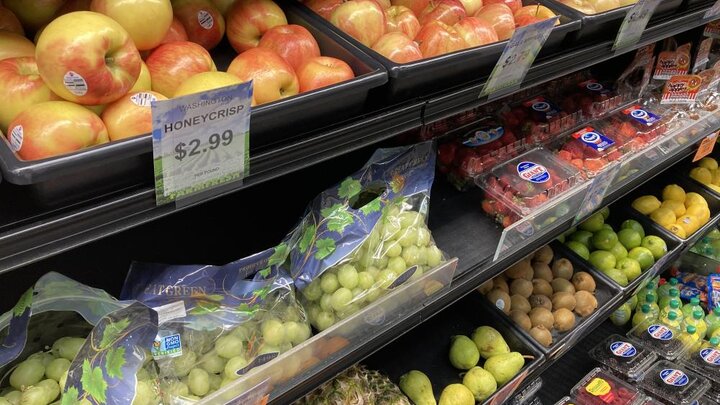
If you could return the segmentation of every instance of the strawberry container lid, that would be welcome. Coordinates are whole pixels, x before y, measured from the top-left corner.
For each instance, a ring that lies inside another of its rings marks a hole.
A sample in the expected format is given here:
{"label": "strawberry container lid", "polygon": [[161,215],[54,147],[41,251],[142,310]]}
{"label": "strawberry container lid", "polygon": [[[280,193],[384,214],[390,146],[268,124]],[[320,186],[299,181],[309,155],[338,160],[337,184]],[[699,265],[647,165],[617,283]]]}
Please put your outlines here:
{"label": "strawberry container lid", "polygon": [[657,355],[653,352],[641,346],[636,344],[626,337],[613,333],[593,348],[589,353],[591,357],[613,371],[617,374],[631,380],[636,380],[640,378],[644,370],[648,368],[653,362],[657,360]]}
{"label": "strawberry container lid", "polygon": [[639,386],[651,395],[659,402],[671,405],[678,405],[691,404],[695,401],[700,399],[710,387],[710,382],[704,377],[692,371],[685,367],[670,361],[662,360],[654,364],[645,374],[643,378],[639,382]]}
{"label": "strawberry container lid", "polygon": [[576,400],[577,405],[600,405],[604,404],[623,405],[635,405],[644,399],[644,396],[634,387],[598,367],[589,372],[571,391],[571,394]]}
{"label": "strawberry container lid", "polygon": [[679,339],[680,332],[677,328],[657,322],[647,326],[642,322],[630,330],[626,335],[641,346],[656,353],[663,358],[670,360],[674,360],[680,357],[687,349],[686,345]]}
{"label": "strawberry container lid", "polygon": [[578,81],[566,94],[562,105],[566,110],[580,109],[587,118],[597,118],[611,112],[621,106],[627,98],[626,96],[617,92],[612,85],[602,82],[591,77],[587,77]]}
{"label": "strawberry container lid", "polygon": [[602,120],[597,123],[598,128],[612,138],[634,150],[640,150],[662,138],[668,131],[668,120],[660,113],[646,107],[643,107],[638,104],[632,104]]}
{"label": "strawberry container lid", "polygon": [[580,170],[588,177],[593,177],[598,174],[609,165],[613,162],[621,160],[629,153],[633,151],[631,147],[625,143],[623,139],[616,139],[605,132],[599,127],[598,122],[594,122],[564,137],[554,144],[554,149],[558,158]]}
{"label": "strawberry container lid", "polygon": [[561,105],[548,96],[542,94],[531,97],[519,102],[504,106],[500,112],[504,124],[520,136],[527,137],[536,144],[543,144],[551,141],[554,137],[570,130],[583,121],[582,109],[574,105],[570,110],[563,109]]}

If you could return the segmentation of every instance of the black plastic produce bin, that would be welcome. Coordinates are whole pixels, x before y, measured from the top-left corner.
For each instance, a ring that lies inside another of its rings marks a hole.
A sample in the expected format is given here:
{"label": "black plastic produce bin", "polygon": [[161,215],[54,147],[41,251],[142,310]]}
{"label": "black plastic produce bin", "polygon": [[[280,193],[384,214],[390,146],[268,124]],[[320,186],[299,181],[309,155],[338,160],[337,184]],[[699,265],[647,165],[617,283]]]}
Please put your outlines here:
{"label": "black plastic produce bin", "polygon": [[[477,80],[482,77],[489,75],[497,62],[505,47],[507,40],[408,63],[400,64],[393,62],[357,41],[305,6],[301,5],[313,23],[324,31],[333,31],[374,57],[387,69],[389,81],[378,96],[385,99],[398,100],[424,95],[464,83]],[[553,29],[542,49],[541,53],[551,52],[560,48],[568,34],[580,29],[580,22],[575,18],[560,12],[559,8],[548,6],[551,10],[561,15],[560,24]],[[524,6],[538,3],[526,0]]]}
{"label": "black plastic produce bin", "polygon": [[[383,66],[354,45],[335,33],[315,27],[297,5],[291,2],[280,2],[290,23],[304,26],[311,32],[319,44],[322,55],[335,57],[347,61],[357,76],[351,80],[259,106],[253,108],[250,129],[250,147],[251,151],[290,141],[296,142],[305,133],[361,115],[365,109],[369,90],[387,83],[387,74]],[[134,138],[112,142],[72,153],[40,160],[24,161],[15,156],[5,136],[0,144],[0,168],[6,181],[25,187],[34,201],[43,206],[53,206],[81,200],[141,184],[151,183],[153,178],[152,153],[152,141],[149,133]],[[219,70],[225,70],[236,54],[225,40],[212,54]],[[419,109],[416,115],[419,123],[420,115]]]}

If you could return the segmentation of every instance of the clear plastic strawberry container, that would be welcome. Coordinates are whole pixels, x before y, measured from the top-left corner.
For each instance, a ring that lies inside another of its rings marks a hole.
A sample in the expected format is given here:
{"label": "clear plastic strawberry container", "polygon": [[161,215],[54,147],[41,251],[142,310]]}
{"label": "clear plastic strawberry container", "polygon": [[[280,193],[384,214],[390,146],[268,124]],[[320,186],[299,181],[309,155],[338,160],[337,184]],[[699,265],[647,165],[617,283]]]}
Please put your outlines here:
{"label": "clear plastic strawberry container", "polygon": [[644,399],[644,396],[634,387],[598,367],[594,369],[589,373],[571,390],[571,394],[578,405],[635,405]]}
{"label": "clear plastic strawberry container", "polygon": [[680,333],[678,329],[673,327],[658,323],[647,326],[641,323],[629,331],[626,335],[643,347],[654,352],[665,359],[672,360],[678,359],[687,349],[684,343],[678,337]]}
{"label": "clear plastic strawberry container", "polygon": [[720,349],[709,347],[703,347],[701,346],[686,355],[682,362],[683,365],[700,374],[708,378],[712,386],[705,395],[716,403],[720,403]]}
{"label": "clear plastic strawberry container", "polygon": [[654,364],[645,374],[638,384],[641,388],[652,396],[658,403],[670,405],[689,405],[702,398],[704,393],[710,388],[710,382],[704,377],[688,369],[688,368],[667,360],[661,360]]}
{"label": "clear plastic strawberry container", "polygon": [[667,123],[661,114],[655,112],[645,108],[637,104],[634,104],[597,122],[597,127],[614,140],[635,150],[640,150],[662,138],[668,131]]}
{"label": "clear plastic strawberry container", "polygon": [[559,160],[550,152],[543,148],[534,148],[494,168],[476,179],[476,184],[484,190],[485,196],[482,205],[484,211],[506,227],[523,217],[544,209],[562,195],[582,183],[582,175],[577,169]]}
{"label": "clear plastic strawberry container", "polygon": [[555,405],[577,405],[577,401],[574,399],[568,396],[565,396],[557,402],[556,401]]}
{"label": "clear plastic strawberry container", "polygon": [[502,108],[500,113],[504,126],[517,134],[536,144],[543,144],[553,140],[557,136],[578,126],[584,119],[582,111],[579,107],[569,110],[562,109],[559,104],[544,95],[538,95]]}
{"label": "clear plastic strawberry container", "polygon": [[562,109],[568,111],[581,110],[585,118],[592,119],[598,118],[620,107],[625,101],[625,97],[617,92],[610,83],[599,81],[593,78],[586,78],[572,87],[570,92],[566,93],[565,97],[562,102]]}
{"label": "clear plastic strawberry container", "polygon": [[651,364],[657,360],[657,355],[653,352],[635,343],[626,337],[614,334],[609,336],[602,342],[595,346],[589,353],[591,357],[627,380],[638,380],[642,374]]}
{"label": "clear plastic strawberry container", "polygon": [[554,149],[559,159],[563,160],[580,170],[588,177],[594,177],[607,166],[613,162],[621,160],[625,155],[633,150],[618,139],[614,139],[597,127],[596,122],[570,134],[554,144]]}

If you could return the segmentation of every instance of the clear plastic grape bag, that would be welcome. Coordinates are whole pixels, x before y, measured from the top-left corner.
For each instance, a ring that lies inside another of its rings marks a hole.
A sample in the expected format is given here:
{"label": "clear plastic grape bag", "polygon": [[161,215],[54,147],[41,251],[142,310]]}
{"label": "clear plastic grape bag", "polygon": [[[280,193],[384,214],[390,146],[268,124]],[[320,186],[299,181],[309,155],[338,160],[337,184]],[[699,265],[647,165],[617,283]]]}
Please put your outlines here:
{"label": "clear plastic grape bag", "polygon": [[289,268],[296,287],[302,291],[301,298],[312,325],[320,331],[357,312],[394,288],[421,277],[424,272],[442,263],[446,258],[435,244],[426,223],[434,172],[435,155],[430,141],[410,146],[377,150],[363,168],[317,196],[310,204],[300,223],[290,234]]}
{"label": "clear plastic grape bag", "polygon": [[10,377],[1,381],[0,402],[4,399],[11,404],[46,405],[62,399],[62,404],[155,405],[159,403],[158,379],[145,349],[153,340],[157,332],[157,317],[156,312],[137,302],[117,300],[104,291],[83,285],[57,273],[48,273],[39,279],[32,288],[25,292],[14,308],[0,317],[0,326],[3,341],[0,347],[0,372]]}
{"label": "clear plastic grape bag", "polygon": [[159,316],[159,331],[152,345],[151,353],[159,368],[164,405],[182,404],[200,399],[242,376],[253,368],[268,362],[311,337],[311,330],[303,309],[296,300],[292,280],[281,265],[287,254],[286,244],[281,245],[222,266],[200,265],[167,265],[148,263],[133,263],[123,288],[122,297],[135,299],[155,309]]}

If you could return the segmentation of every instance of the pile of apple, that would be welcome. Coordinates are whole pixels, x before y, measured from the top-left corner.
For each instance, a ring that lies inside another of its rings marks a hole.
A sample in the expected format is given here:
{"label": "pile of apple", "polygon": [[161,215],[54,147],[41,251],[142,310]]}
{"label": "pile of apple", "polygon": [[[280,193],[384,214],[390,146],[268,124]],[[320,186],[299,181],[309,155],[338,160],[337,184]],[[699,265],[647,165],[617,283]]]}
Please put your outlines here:
{"label": "pile of apple", "polygon": [[[253,104],[262,104],[354,78],[353,69],[345,61],[321,55],[318,44],[310,32],[302,26],[290,24],[281,8],[271,0],[5,0],[0,7],[0,128],[19,157],[25,160],[41,159],[108,142],[151,132],[151,102],[163,100],[253,80]],[[217,46],[225,35],[238,54],[225,72],[218,72],[209,50]]]}
{"label": "pile of apple", "polygon": [[562,3],[577,10],[578,11],[585,14],[595,14],[612,10],[621,7],[635,4],[638,0],[558,0]]}
{"label": "pile of apple", "polygon": [[305,5],[346,33],[395,63],[406,63],[508,39],[513,35],[516,27],[528,25],[556,16],[549,8],[539,5],[524,6],[520,0],[337,0],[304,0]]}

